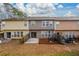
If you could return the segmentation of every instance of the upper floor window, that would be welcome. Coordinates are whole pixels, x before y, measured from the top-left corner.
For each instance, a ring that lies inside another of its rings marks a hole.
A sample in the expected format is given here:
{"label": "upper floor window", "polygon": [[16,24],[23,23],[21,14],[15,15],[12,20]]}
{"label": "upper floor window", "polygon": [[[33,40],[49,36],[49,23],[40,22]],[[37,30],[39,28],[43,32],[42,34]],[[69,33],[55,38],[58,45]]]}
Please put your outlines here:
{"label": "upper floor window", "polygon": [[53,25],[53,21],[49,21],[49,26],[52,26]]}
{"label": "upper floor window", "polygon": [[53,21],[42,21],[42,26],[45,27],[52,26],[53,25]]}
{"label": "upper floor window", "polygon": [[2,22],[1,25],[1,27],[5,27],[5,22]]}
{"label": "upper floor window", "polygon": [[28,23],[26,22],[24,22],[24,26],[27,26]]}
{"label": "upper floor window", "polygon": [[37,23],[34,21],[29,22],[32,24],[30,25],[35,25]]}
{"label": "upper floor window", "polygon": [[55,23],[54,26],[54,27],[56,30],[59,25],[61,23],[58,21],[53,22]]}
{"label": "upper floor window", "polygon": [[24,23],[24,26],[27,26],[27,23]]}

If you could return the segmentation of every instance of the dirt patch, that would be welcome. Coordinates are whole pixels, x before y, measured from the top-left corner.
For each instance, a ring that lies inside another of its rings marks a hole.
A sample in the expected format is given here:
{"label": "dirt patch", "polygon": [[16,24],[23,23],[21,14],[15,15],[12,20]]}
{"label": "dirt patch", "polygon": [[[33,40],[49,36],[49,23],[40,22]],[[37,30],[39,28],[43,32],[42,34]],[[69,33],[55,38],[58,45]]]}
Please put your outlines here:
{"label": "dirt patch", "polygon": [[23,55],[48,55],[53,54],[51,55],[55,54],[67,52],[75,51],[79,51],[79,44],[76,45],[72,44],[65,45],[57,44],[16,44],[12,43],[8,43],[6,44],[1,44],[0,47],[0,55],[18,55],[16,56]]}

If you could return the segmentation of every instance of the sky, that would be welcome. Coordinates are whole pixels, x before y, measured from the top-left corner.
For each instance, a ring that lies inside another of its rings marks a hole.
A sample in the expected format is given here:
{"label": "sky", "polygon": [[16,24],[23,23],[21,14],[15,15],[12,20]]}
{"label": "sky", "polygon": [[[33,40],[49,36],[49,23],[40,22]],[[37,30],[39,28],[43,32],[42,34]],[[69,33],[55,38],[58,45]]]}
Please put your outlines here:
{"label": "sky", "polygon": [[79,3],[10,3],[11,5],[24,13],[26,13],[27,16],[41,16],[54,17],[68,17],[75,16],[79,16]]}
{"label": "sky", "polygon": [[45,16],[54,17],[52,16],[57,17],[62,17],[66,16],[64,17],[75,16],[79,16],[79,3],[26,3],[22,4],[18,4],[20,5],[16,4],[14,5],[18,5],[19,9],[20,7],[22,11],[26,13],[27,13],[28,16]]}

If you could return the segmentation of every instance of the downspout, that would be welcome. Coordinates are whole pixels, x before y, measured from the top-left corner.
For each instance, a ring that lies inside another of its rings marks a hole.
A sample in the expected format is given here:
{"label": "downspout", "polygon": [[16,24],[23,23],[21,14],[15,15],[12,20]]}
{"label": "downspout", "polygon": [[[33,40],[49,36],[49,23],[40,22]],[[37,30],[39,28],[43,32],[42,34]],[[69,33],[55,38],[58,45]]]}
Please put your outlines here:
{"label": "downspout", "polygon": [[55,21],[53,19],[53,33],[55,33]]}

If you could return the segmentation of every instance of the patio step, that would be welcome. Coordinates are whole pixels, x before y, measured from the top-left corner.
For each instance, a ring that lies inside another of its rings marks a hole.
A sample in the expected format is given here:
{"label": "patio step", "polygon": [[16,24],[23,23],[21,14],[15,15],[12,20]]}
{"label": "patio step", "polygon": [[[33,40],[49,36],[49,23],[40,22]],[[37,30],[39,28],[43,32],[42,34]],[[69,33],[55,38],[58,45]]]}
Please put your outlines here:
{"label": "patio step", "polygon": [[39,43],[39,39],[37,38],[32,38],[28,39],[25,43]]}

